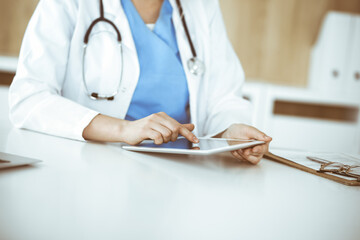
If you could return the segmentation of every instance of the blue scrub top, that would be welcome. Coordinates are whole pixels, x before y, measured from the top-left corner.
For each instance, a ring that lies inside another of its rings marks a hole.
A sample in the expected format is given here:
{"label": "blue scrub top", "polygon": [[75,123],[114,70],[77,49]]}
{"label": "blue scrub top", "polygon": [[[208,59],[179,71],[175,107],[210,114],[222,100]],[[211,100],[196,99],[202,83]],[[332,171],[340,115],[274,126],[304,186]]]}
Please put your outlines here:
{"label": "blue scrub top", "polygon": [[159,17],[156,23],[153,32],[148,28],[137,11],[131,0],[122,0],[122,5],[125,13],[128,19],[138,56],[140,67],[140,76],[125,119],[128,120],[137,120],[158,112],[164,112],[176,120],[181,123],[190,123],[190,118],[188,109],[189,105],[189,95],[186,77],[180,58],[180,55],[176,39],[175,31],[172,20],[172,7],[168,0],[164,0]]}

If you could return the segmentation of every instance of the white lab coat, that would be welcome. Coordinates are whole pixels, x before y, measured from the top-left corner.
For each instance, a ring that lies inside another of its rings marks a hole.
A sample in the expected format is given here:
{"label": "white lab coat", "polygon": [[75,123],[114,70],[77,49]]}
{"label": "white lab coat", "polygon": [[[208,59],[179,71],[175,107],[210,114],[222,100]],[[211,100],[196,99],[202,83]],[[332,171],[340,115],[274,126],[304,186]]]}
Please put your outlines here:
{"label": "white lab coat", "polygon": [[[104,0],[105,16],[116,24],[123,37],[124,65],[124,71],[119,93],[113,101],[93,101],[86,95],[82,81],[82,63],[83,39],[86,31],[92,21],[99,17],[99,0],[41,0],[27,28],[22,45],[17,72],[9,91],[10,113],[10,118],[15,127],[30,129],[36,131],[72,139],[83,140],[82,133],[84,129],[97,114],[103,114],[123,119],[126,115],[134,91],[138,80],[140,71],[136,50],[129,25],[119,0]],[[187,61],[192,55],[184,30],[175,1],[170,0],[173,10],[173,19],[179,48],[188,83],[191,122],[195,124],[195,133],[199,136],[207,136],[216,134],[224,130],[234,123],[250,123],[251,116],[249,103],[241,97],[241,89],[244,79],[244,73],[237,57],[228,40],[219,5],[218,0],[181,0],[184,10],[190,33],[199,57],[204,63],[206,67],[206,73],[200,78],[196,78],[188,71]]]}

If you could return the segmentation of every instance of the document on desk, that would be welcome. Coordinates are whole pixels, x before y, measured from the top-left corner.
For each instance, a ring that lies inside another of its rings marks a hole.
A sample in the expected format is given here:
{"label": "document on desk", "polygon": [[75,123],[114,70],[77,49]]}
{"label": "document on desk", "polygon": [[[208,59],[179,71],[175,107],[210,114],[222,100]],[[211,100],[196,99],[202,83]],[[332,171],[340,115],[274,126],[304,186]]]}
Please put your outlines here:
{"label": "document on desk", "polygon": [[313,152],[297,151],[278,149],[271,149],[271,153],[265,155],[266,158],[288,165],[313,174],[333,180],[339,182],[343,184],[354,186],[360,186],[360,156],[356,155],[347,154],[341,153],[327,153]]}

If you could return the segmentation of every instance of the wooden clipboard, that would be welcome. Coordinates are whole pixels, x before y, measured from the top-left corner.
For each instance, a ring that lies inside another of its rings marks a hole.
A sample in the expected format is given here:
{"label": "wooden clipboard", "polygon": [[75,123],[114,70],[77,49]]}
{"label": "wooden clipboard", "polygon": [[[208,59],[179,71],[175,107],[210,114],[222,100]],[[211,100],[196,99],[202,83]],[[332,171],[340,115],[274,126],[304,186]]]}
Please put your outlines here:
{"label": "wooden clipboard", "polygon": [[302,165],[287,159],[268,152],[264,156],[264,158],[277,162],[296,168],[301,170],[321,177],[326,178],[330,180],[335,181],[342,184],[350,186],[360,186],[360,182],[355,179],[353,180],[346,179],[344,178],[340,175],[336,175],[319,172],[311,168]]}

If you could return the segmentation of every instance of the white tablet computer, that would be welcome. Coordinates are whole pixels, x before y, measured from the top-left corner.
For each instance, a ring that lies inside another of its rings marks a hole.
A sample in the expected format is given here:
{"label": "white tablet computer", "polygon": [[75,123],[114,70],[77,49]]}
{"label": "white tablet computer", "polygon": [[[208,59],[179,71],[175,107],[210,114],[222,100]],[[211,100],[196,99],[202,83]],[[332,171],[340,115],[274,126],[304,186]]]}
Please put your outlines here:
{"label": "white tablet computer", "polygon": [[123,149],[134,151],[145,152],[165,153],[180,154],[205,155],[215,154],[217,153],[231,151],[235,150],[242,149],[266,143],[262,141],[250,140],[231,139],[211,138],[199,138],[199,143],[193,143],[182,137],[174,142],[170,142],[159,145],[154,144],[153,141],[145,141],[135,146],[127,145],[122,146]]}

